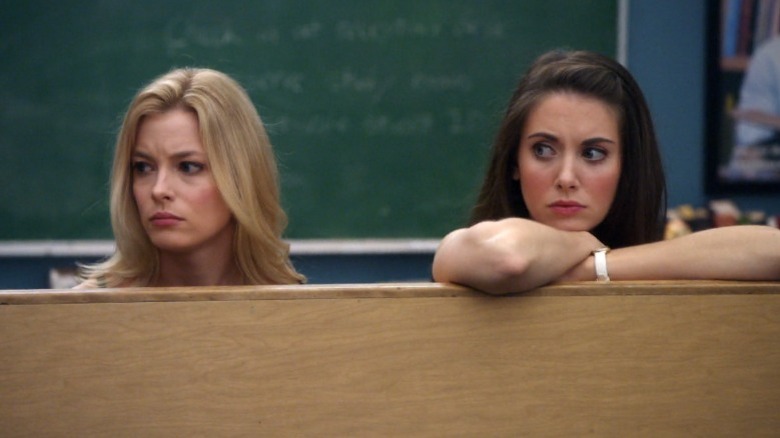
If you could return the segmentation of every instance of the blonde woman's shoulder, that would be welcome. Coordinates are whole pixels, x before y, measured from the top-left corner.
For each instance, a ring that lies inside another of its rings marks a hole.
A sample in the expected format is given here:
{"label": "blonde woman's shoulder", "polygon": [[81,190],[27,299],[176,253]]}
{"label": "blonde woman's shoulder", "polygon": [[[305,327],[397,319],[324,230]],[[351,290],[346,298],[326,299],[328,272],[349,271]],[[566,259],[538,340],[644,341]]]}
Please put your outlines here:
{"label": "blonde woman's shoulder", "polygon": [[94,289],[101,288],[101,287],[98,283],[97,279],[93,278],[89,278],[78,284],[71,289]]}

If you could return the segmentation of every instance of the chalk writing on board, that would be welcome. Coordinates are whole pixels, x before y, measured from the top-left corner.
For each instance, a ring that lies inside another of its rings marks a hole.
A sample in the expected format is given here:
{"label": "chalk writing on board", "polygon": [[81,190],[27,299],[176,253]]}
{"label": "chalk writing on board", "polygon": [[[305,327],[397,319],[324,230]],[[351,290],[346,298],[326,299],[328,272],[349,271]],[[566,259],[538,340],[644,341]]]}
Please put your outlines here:
{"label": "chalk writing on board", "polygon": [[350,41],[381,41],[394,38],[415,37],[437,37],[442,35],[442,25],[438,23],[411,22],[400,18],[389,22],[370,23],[358,21],[339,21],[335,27],[335,34],[338,39]]}
{"label": "chalk writing on board", "polygon": [[[323,87],[334,93],[352,92],[360,94],[383,94],[393,87],[400,86],[406,86],[409,90],[416,91],[447,93],[456,92],[470,92],[474,86],[472,78],[465,74],[437,74],[413,73],[400,84],[395,76],[380,77],[376,75],[359,73],[348,69],[336,72],[325,78],[313,78],[300,72],[279,70],[257,72],[242,81],[248,91],[280,91],[298,94],[306,91],[312,87]],[[327,83],[311,83],[315,81]]]}
{"label": "chalk writing on board", "polygon": [[476,132],[487,124],[492,118],[489,114],[473,109],[465,110],[461,108],[449,108],[446,112],[448,119],[448,132],[453,135],[457,135]]}
{"label": "chalk writing on board", "polygon": [[507,35],[505,24],[500,22],[482,22],[463,20],[447,23],[414,21],[401,18],[390,21],[379,21],[375,22],[342,20],[335,23],[324,23],[314,20],[282,27],[278,26],[264,26],[259,30],[254,30],[252,35],[242,35],[241,31],[231,26],[230,22],[211,23],[174,20],[167,24],[164,34],[167,51],[187,50],[190,46],[215,49],[231,46],[239,46],[251,41],[263,44],[277,45],[285,41],[299,42],[316,41],[322,38],[331,38],[335,41],[358,43],[378,43],[402,39],[414,39],[467,38],[489,40],[505,39]]}
{"label": "chalk writing on board", "polygon": [[263,44],[267,44],[272,45],[279,44],[281,38],[281,34],[278,28],[272,27],[264,28],[256,33],[254,38],[256,42]]}
{"label": "chalk writing on board", "polygon": [[352,128],[353,124],[352,120],[346,116],[315,115],[307,117],[295,117],[287,115],[283,115],[278,117],[264,119],[266,126],[271,134],[287,134],[292,132],[300,134],[310,135],[339,134],[343,134],[347,132]]}
{"label": "chalk writing on board", "polygon": [[386,22],[339,21],[335,27],[335,36],[339,39],[350,41],[374,42],[405,38],[415,38],[466,37],[492,39],[500,39],[506,37],[505,24],[498,22],[482,23],[474,21],[467,21],[461,20],[446,24],[435,22],[410,21],[402,18],[393,20]]}
{"label": "chalk writing on board", "polygon": [[357,92],[377,93],[378,92],[382,93],[393,85],[394,81],[391,77],[381,79],[375,76],[358,74],[351,70],[342,70],[331,83],[330,90],[334,92],[352,91]]}
{"label": "chalk writing on board", "polygon": [[178,20],[172,20],[166,27],[164,33],[165,46],[169,53],[188,49],[190,45],[200,47],[214,49],[223,48],[227,46],[238,46],[243,44],[244,40],[228,23],[224,23],[217,25],[206,25]]}
{"label": "chalk writing on board", "polygon": [[298,94],[304,92],[304,82],[305,78],[304,74],[297,72],[293,72],[281,70],[273,71],[259,72],[248,79],[244,80],[244,85],[248,90],[253,91],[257,90],[262,91],[284,91]]}
{"label": "chalk writing on board", "polygon": [[315,39],[321,36],[323,31],[324,27],[321,23],[315,21],[293,27],[291,34],[293,40],[310,40]]}
{"label": "chalk writing on board", "polygon": [[426,135],[432,132],[434,121],[433,115],[429,113],[419,113],[415,114],[394,117],[387,115],[371,115],[366,117],[363,121],[363,131],[369,135]]}
{"label": "chalk writing on board", "polygon": [[360,133],[370,136],[382,135],[399,136],[418,136],[429,135],[435,132],[442,131],[452,135],[461,135],[477,132],[493,119],[489,115],[476,109],[466,109],[455,107],[444,109],[441,114],[430,112],[419,112],[403,115],[394,115],[378,113],[368,114],[362,117],[353,117],[345,115],[325,115],[295,116],[285,115],[270,117],[264,117],[264,121],[270,133],[276,135],[294,133],[305,135],[346,134],[353,132]]}
{"label": "chalk writing on board", "polygon": [[466,91],[470,91],[473,86],[473,81],[466,74],[438,75],[433,75],[421,73],[414,73],[409,80],[409,85],[412,90],[419,91],[445,92]]}

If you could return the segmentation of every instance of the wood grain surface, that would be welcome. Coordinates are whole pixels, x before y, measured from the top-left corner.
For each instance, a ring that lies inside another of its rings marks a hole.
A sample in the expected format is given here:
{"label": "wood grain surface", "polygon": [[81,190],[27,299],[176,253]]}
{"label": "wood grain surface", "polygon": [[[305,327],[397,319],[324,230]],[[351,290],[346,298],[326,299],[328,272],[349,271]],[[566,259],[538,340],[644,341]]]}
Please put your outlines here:
{"label": "wood grain surface", "polygon": [[613,283],[604,285],[588,283],[548,287],[521,296],[491,297],[458,287],[436,284],[397,284],[195,289],[134,289],[107,291],[0,291],[0,341],[0,421],[3,436],[774,436],[780,431],[780,283],[700,282]]}

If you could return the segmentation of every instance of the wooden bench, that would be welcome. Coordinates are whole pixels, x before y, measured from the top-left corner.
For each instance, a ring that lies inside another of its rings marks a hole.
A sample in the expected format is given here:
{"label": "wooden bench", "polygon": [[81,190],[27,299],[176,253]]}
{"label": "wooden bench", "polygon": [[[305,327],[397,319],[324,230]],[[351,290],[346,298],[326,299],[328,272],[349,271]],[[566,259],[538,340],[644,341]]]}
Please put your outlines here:
{"label": "wooden bench", "polygon": [[431,283],[207,288],[129,289],[92,291],[44,290],[0,292],[0,427],[4,436],[651,436],[776,436],[780,431],[780,283],[762,282],[588,282],[546,287],[518,296],[492,297],[454,286]]}

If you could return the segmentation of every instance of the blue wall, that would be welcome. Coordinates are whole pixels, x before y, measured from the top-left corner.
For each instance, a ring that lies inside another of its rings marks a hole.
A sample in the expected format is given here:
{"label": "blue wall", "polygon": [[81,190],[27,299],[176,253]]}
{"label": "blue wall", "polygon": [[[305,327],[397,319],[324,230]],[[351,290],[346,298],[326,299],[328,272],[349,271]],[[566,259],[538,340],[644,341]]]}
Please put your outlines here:
{"label": "blue wall", "polygon": [[[628,66],[645,92],[653,114],[662,149],[668,185],[670,207],[686,204],[705,206],[712,197],[707,196],[704,189],[705,101],[706,6],[707,0],[629,0]],[[759,209],[771,214],[780,214],[780,193],[771,195],[729,196],[742,210]]]}

